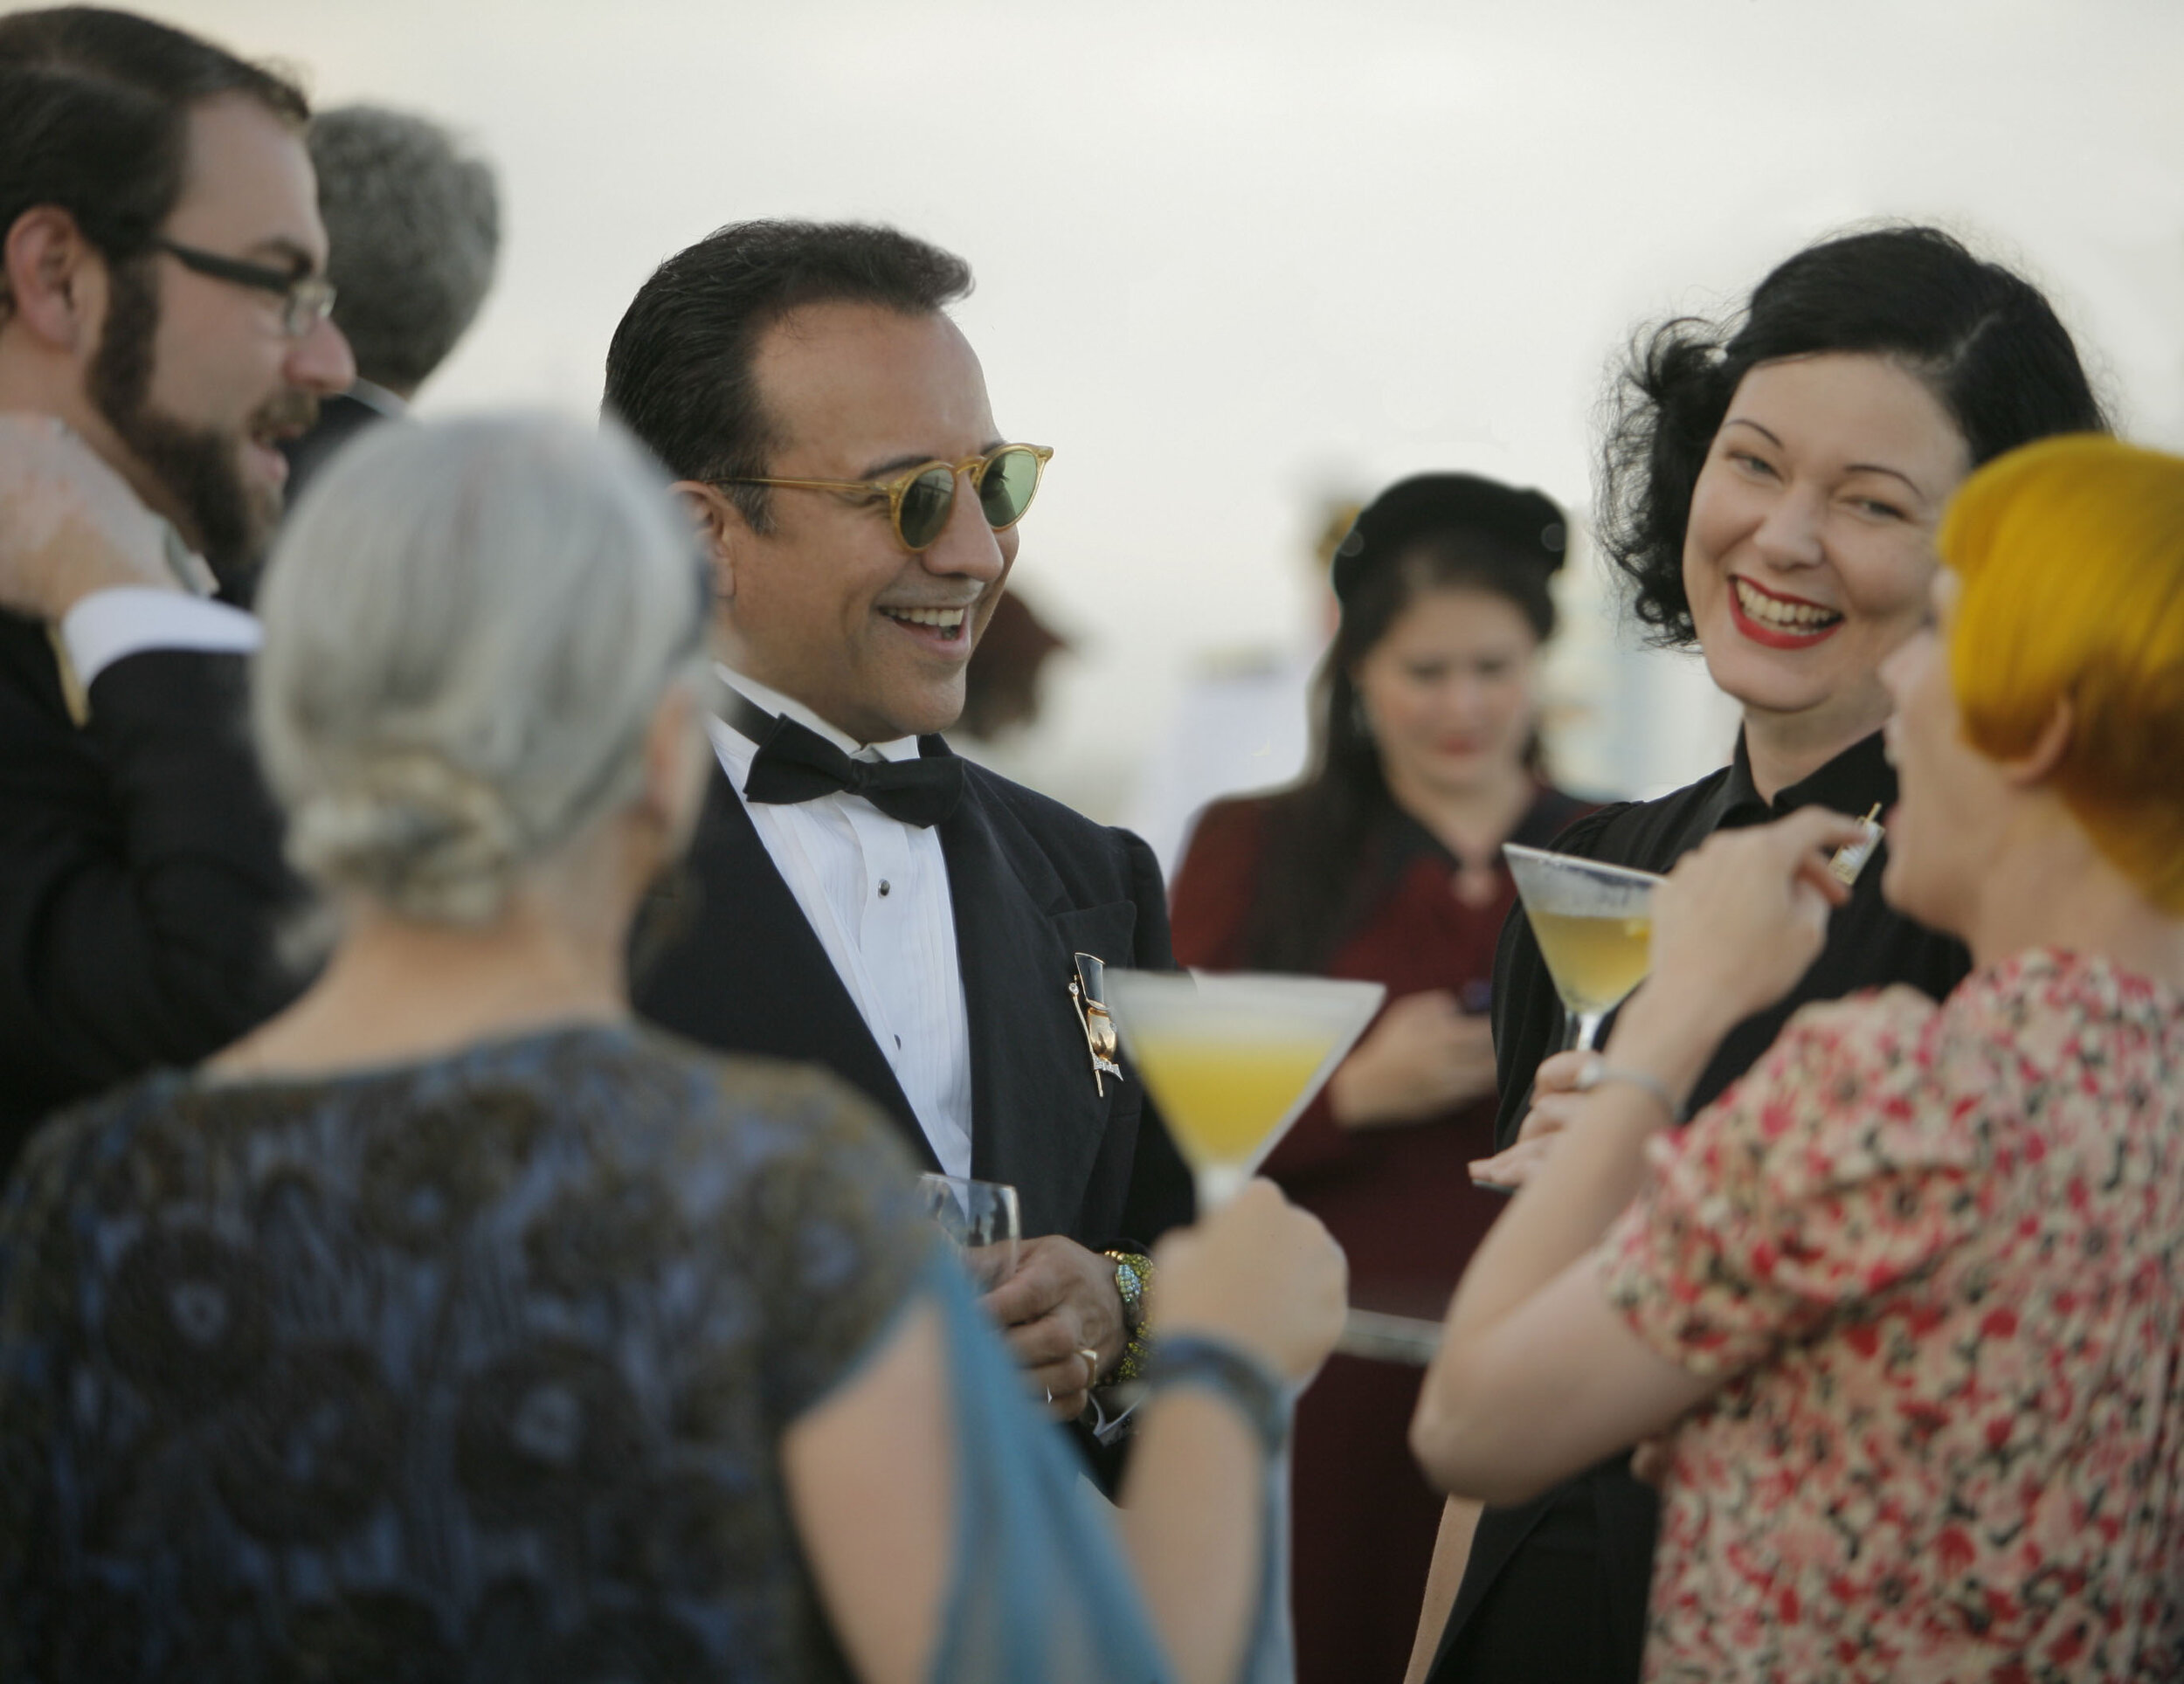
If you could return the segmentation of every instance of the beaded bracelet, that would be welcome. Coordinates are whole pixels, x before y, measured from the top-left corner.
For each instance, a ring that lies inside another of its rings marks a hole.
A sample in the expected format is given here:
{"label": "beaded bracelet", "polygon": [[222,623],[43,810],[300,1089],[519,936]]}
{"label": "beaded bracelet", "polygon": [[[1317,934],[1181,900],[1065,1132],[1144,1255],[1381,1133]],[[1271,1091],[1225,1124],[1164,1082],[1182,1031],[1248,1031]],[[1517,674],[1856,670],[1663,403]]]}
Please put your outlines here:
{"label": "beaded bracelet", "polygon": [[1200,1384],[1218,1393],[1241,1412],[1261,1438],[1268,1455],[1278,1454],[1286,1442],[1294,1401],[1289,1388],[1261,1362],[1221,1341],[1198,1334],[1165,1335],[1155,1346],[1148,1376],[1148,1387],[1156,1390],[1173,1385]]}

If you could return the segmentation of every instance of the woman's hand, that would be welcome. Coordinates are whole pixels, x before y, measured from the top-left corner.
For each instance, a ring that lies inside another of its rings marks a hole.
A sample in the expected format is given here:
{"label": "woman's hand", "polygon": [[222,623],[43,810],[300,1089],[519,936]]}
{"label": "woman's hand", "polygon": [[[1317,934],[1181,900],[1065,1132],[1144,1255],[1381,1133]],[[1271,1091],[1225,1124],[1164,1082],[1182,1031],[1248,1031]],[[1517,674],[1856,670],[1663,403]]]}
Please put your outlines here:
{"label": "woman's hand", "polygon": [[1452,992],[1430,990],[1394,999],[1329,1081],[1330,1114],[1341,1128],[1355,1129],[1419,1122],[1447,1113],[1494,1092],[1496,1073],[1490,1027],[1485,1018],[1464,1014]]}
{"label": "woman's hand", "polygon": [[1289,1204],[1270,1181],[1254,1179],[1230,1202],[1163,1240],[1155,1252],[1158,1284],[1157,1334],[1202,1333],[1235,1344],[1292,1382],[1302,1383],[1318,1370],[1340,1333],[1346,1308],[1347,1269],[1343,1252],[1316,1217]]}
{"label": "woman's hand", "polygon": [[[1679,860],[1652,899],[1651,963],[1647,982],[1620,1018],[1610,1047],[1628,1056],[1635,1039],[1663,1044],[1635,1061],[1678,1092],[1686,1092],[1723,1036],[1738,1022],[1773,1004],[1794,987],[1824,945],[1828,915],[1849,893],[1827,869],[1823,852],[1863,838],[1859,821],[1810,807],[1772,825],[1717,833]],[[1545,1059],[1535,1072],[1533,1104],[1510,1147],[1469,1166],[1475,1182],[1512,1190],[1526,1184],[1586,1101],[1577,1082],[1598,1054],[1570,1050]]]}
{"label": "woman's hand", "polygon": [[45,415],[0,414],[0,609],[56,625],[86,594],[117,585],[177,590],[180,583],[165,559],[162,524],[138,500],[125,480],[75,435]]}
{"label": "woman's hand", "polygon": [[1514,1191],[1526,1184],[1572,1122],[1584,1099],[1578,1087],[1579,1075],[1596,1055],[1580,1049],[1555,1053],[1541,1062],[1535,1073],[1531,1104],[1511,1145],[1488,1158],[1473,1161],[1469,1167],[1472,1180],[1485,1185]]}
{"label": "woman's hand", "polygon": [[1718,1035],[1780,999],[1794,988],[1822,949],[1829,913],[1849,898],[1849,889],[1827,872],[1825,853],[1863,838],[1857,820],[1819,808],[1806,808],[1773,825],[1717,833],[1680,859],[1652,898],[1651,965],[1642,991],[1651,1012],[1663,1009],[1711,1025]]}

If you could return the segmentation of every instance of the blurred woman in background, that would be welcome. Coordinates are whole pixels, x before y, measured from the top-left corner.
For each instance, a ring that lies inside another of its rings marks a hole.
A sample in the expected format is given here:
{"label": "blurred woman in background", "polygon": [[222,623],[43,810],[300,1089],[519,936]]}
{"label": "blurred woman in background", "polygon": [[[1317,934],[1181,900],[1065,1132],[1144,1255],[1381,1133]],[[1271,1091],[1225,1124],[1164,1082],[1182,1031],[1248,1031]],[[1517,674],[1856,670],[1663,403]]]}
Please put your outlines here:
{"label": "blurred woman in background", "polygon": [[708,1054],[631,1023],[622,958],[633,908],[694,828],[707,771],[704,577],[660,475],[618,434],[547,420],[483,420],[377,432],[347,450],[298,509],[269,573],[253,697],[258,737],[300,866],[339,901],[342,933],[322,976],[294,1005],[193,1073],[165,1073],[48,1124],[23,1160],[0,1226],[0,1678],[624,1680],[1280,1680],[1287,1672],[1275,1528],[1287,1398],[1330,1347],[1343,1313],[1340,1253],[1263,1182],[1163,1251],[1161,1331],[1118,1549],[914,1197],[909,1163],[871,1106],[821,1072]]}
{"label": "blurred woman in background", "polygon": [[[1616,864],[1662,872],[1714,832],[1761,824],[1814,804],[1857,816],[1897,798],[1880,733],[1890,706],[1880,666],[1926,619],[1935,530],[1946,501],[1973,466],[2039,436],[2105,425],[2070,336],[2036,288],[1932,228],[1900,227],[1834,238],[1801,251],[1767,275],[1733,327],[1673,321],[1640,344],[1611,431],[1600,516],[1603,545],[1631,583],[1637,615],[1665,644],[1701,649],[1714,682],[1742,705],[1742,726],[1730,766],[1666,797],[1607,807],[1573,827],[1557,847]],[[1629,1684],[1638,1671],[1657,1502],[1620,1453],[1547,1496],[1482,1516],[1432,1676],[1435,1679]],[[1783,997],[1727,1032],[1690,1092],[1703,1108],[1750,1066],[1800,1004],[1898,981],[1939,999],[1966,974],[1966,949],[1883,903],[1876,859],[1831,922],[1820,956]],[[1500,1185],[1519,1183],[1568,1115],[1574,1058],[1543,1062],[1562,1035],[1562,1011],[1528,924],[1511,919],[1495,967],[1502,1154],[1480,1173]],[[1421,1630],[1442,1625],[1429,1605]]]}
{"label": "blurred woman in background", "polygon": [[1459,1292],[1415,1429],[1420,1457],[1454,1490],[1517,1498],[1643,1437],[1665,1433],[1664,1522],[1653,1582],[1644,1673],[1655,1680],[2174,1680],[2184,1662],[2184,460],[2084,435],[2028,445],[1973,474],[1948,511],[1931,629],[1917,629],[1883,663],[1891,756],[1902,779],[1883,889],[1902,912],[1967,942],[1976,969],[1941,1004],[1900,985],[1805,1007],[1738,1085],[1676,1134],[1670,1125],[1731,1029],[1793,989],[1846,898],[1818,852],[1856,836],[1852,821],[1817,808],[1702,845],[1655,894],[1652,974],[1623,1010],[1572,1125],[1485,1245]]}
{"label": "blurred woman in background", "polygon": [[[1493,1058],[1484,1000],[1496,937],[1515,894],[1499,849],[1507,839],[1544,845],[1587,808],[1542,781],[1538,666],[1556,617],[1550,586],[1567,547],[1565,515],[1546,496],[1469,475],[1441,473],[1400,481],[1361,512],[1332,563],[1341,623],[1324,669],[1317,769],[1291,790],[1215,804],[1199,822],[1174,886],[1172,915],[1178,961],[1211,969],[1297,972],[1384,982],[1391,997],[1380,1016],[1264,1169],[1345,1246],[1356,1306],[1438,1320],[1458,1274],[1503,1199],[1473,1185],[1466,1166],[1492,1149]],[[1400,1679],[1442,1505],[1420,1478],[1405,1445],[1420,1376],[1411,1366],[1337,1355],[1299,1406],[1295,1460],[1294,1591],[1300,1677],[1310,1684]]]}

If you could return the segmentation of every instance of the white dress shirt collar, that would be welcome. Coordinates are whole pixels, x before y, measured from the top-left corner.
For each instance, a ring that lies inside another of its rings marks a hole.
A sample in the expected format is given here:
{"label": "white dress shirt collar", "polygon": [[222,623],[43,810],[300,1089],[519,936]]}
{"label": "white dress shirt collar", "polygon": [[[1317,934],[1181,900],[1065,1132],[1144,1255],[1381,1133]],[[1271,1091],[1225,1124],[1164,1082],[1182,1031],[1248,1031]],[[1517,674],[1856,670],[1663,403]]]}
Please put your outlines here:
{"label": "white dress shirt collar", "polygon": [[764,712],[795,720],[854,758],[866,752],[891,763],[916,759],[922,752],[916,735],[871,744],[860,743],[801,702],[730,669],[724,664],[715,663],[715,670],[722,680]]}

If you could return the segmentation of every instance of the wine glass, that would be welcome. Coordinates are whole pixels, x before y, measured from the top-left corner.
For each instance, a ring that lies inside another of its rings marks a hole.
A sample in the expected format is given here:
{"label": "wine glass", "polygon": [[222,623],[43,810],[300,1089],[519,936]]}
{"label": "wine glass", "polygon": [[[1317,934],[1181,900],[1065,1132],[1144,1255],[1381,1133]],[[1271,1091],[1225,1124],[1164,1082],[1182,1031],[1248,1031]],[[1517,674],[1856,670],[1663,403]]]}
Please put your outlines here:
{"label": "wine glass", "polygon": [[980,1292],[989,1291],[1015,1273],[1020,1241],[1020,1219],[1017,1189],[1010,1184],[928,1172],[917,1177],[923,1207],[947,1237]]}
{"label": "wine glass", "polygon": [[1378,983],[1272,975],[1151,972],[1109,968],[1106,973],[1107,997],[1125,1046],[1194,1174],[1201,1213],[1233,1197],[1317,1092],[1373,1017],[1386,990]]}
{"label": "wine glass", "polygon": [[1662,879],[1655,874],[1507,843],[1503,849],[1541,954],[1566,1012],[1561,1050],[1594,1047],[1602,1020],[1644,979],[1650,967],[1650,896]]}

